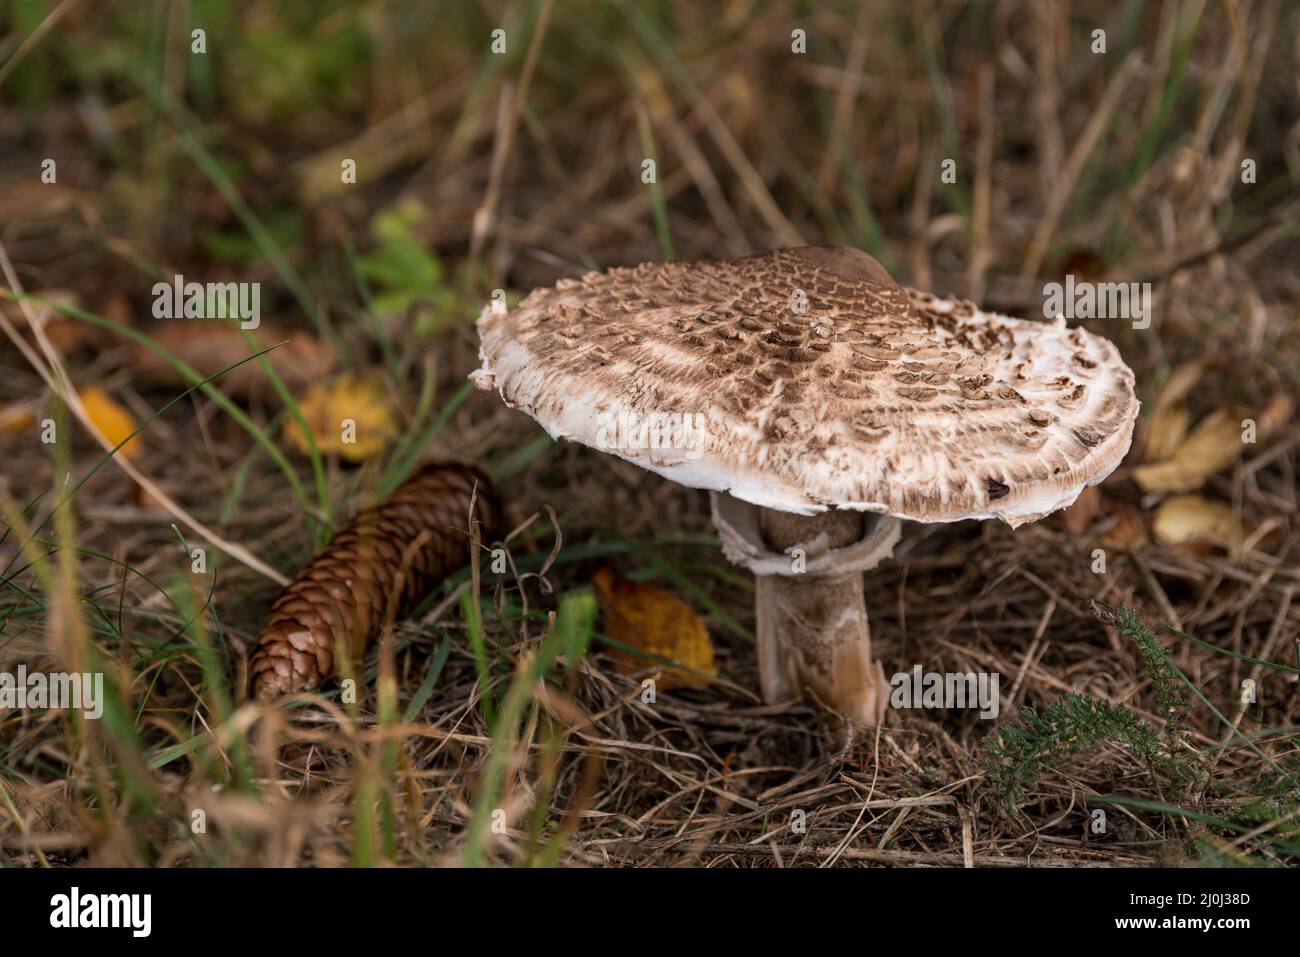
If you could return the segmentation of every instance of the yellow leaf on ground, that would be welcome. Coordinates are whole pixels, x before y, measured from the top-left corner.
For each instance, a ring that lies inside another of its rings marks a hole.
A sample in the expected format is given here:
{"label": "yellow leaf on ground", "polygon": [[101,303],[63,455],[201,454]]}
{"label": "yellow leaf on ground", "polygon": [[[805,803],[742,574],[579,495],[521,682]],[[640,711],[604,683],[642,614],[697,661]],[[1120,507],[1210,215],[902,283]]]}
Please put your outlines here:
{"label": "yellow leaf on ground", "polygon": [[1242,410],[1234,407],[1226,407],[1217,410],[1201,421],[1178,447],[1171,458],[1154,464],[1139,466],[1134,471],[1134,477],[1141,488],[1149,492],[1191,492],[1201,487],[1208,478],[1240,457],[1244,449],[1242,421],[1245,416]]}
{"label": "yellow leaf on ground", "polygon": [[1117,505],[1113,510],[1114,514],[1112,523],[1099,539],[1100,544],[1105,547],[1126,550],[1132,550],[1140,548],[1149,542],[1146,523],[1142,514],[1135,508],[1124,505]]}
{"label": "yellow leaf on ground", "polygon": [[1231,509],[1222,503],[1214,502],[1197,495],[1174,495],[1160,504],[1151,527],[1156,540],[1164,544],[1178,545],[1194,542],[1202,542],[1221,546],[1232,552],[1239,548],[1244,536],[1240,521]]}
{"label": "yellow leaf on ground", "polygon": [[1184,400],[1198,383],[1202,375],[1204,364],[1202,360],[1194,360],[1183,364],[1173,370],[1161,389],[1156,402],[1157,407],[1163,406]]}
{"label": "yellow leaf on ground", "polygon": [[1075,535],[1081,535],[1088,529],[1097,513],[1101,503],[1101,491],[1099,486],[1085,487],[1074,503],[1061,512],[1062,523],[1069,532]]}
{"label": "yellow leaf on ground", "polygon": [[1287,394],[1278,392],[1258,414],[1258,440],[1263,441],[1279,433],[1289,423],[1294,411],[1295,406],[1293,401]]}
{"label": "yellow leaf on ground", "polygon": [[36,424],[36,407],[34,403],[17,403],[0,408],[0,435],[15,434],[25,431]]}
{"label": "yellow leaf on ground", "polygon": [[1159,462],[1171,458],[1185,439],[1190,420],[1190,413],[1186,405],[1180,401],[1163,407],[1157,407],[1153,413],[1148,428],[1143,457],[1147,462]]}
{"label": "yellow leaf on ground", "polygon": [[[312,387],[299,400],[299,407],[320,452],[324,454],[336,453],[351,462],[361,462],[382,452],[398,433],[397,421],[388,392],[380,380],[347,375],[333,382]],[[285,436],[302,452],[309,453],[308,442],[295,418],[288,416],[284,428]]]}
{"label": "yellow leaf on ground", "polygon": [[[265,321],[249,334],[256,345],[251,345],[240,328],[233,323],[175,322],[161,327],[153,333],[153,342],[183,361],[205,378],[222,374],[213,381],[218,390],[240,396],[273,395],[273,387],[259,360],[248,358],[261,350],[276,346],[265,357],[287,387],[294,392],[325,380],[336,372],[337,364],[333,350],[323,344],[313,335],[304,331],[279,328]],[[189,385],[184,375],[157,351],[140,343],[132,367],[133,376],[146,381],[177,385]]]}
{"label": "yellow leaf on ground", "polygon": [[[616,641],[649,654],[676,661],[686,668],[669,668],[658,677],[659,688],[707,686],[709,677],[717,675],[712,643],[706,626],[690,606],[664,589],[618,577],[607,566],[593,576],[604,618],[606,634]],[[621,671],[626,674],[655,669],[658,662],[617,650],[616,657]]]}
{"label": "yellow leaf on ground", "polygon": [[1201,377],[1203,365],[1199,360],[1177,367],[1170,375],[1156,399],[1147,430],[1143,458],[1149,462],[1158,462],[1172,457],[1185,438],[1190,419],[1189,412],[1184,400]]}
{"label": "yellow leaf on ground", "polygon": [[[90,386],[80,392],[80,397],[89,418],[112,446],[116,446],[128,438],[138,427],[133,415],[114,400],[103,390],[96,386]],[[140,438],[136,437],[127,442],[116,453],[129,458],[135,458],[141,450]]]}

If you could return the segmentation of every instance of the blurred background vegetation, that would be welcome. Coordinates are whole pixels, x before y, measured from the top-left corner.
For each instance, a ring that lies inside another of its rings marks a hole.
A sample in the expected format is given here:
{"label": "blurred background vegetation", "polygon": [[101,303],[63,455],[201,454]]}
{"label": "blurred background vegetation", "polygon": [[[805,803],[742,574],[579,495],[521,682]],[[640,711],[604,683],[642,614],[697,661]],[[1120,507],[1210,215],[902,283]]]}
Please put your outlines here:
{"label": "blurred background vegetation", "polygon": [[[131,462],[190,517],[283,575],[299,569],[342,516],[394,486],[422,457],[460,457],[488,465],[525,530],[513,543],[522,570],[541,569],[555,539],[541,508],[553,506],[564,538],[548,591],[519,583],[450,581],[392,648],[400,710],[384,712],[372,682],[349,708],[264,715],[237,699],[243,656],[275,592],[273,580],[217,548],[196,591],[187,555],[195,531],[77,431],[73,448],[36,441],[40,422],[69,415],[12,338],[0,344],[0,474],[6,479],[0,662],[106,661],[118,703],[103,727],[48,713],[0,715],[0,842],[6,860],[21,863],[703,863],[1293,863],[1300,848],[1294,743],[1297,567],[1294,399],[1299,392],[1300,6],[1275,0],[823,2],[577,0],[382,2],[0,0],[0,244],[12,270],[0,311],[33,349],[30,309],[56,306],[42,327],[75,389],[133,440]],[[749,584],[718,555],[703,497],[605,456],[550,442],[533,423],[464,383],[478,359],[473,320],[496,289],[512,303],[534,286],[592,269],[657,259],[736,256],[799,243],[846,243],[872,252],[902,281],[1016,315],[1041,316],[1044,284],[1064,278],[1153,283],[1152,328],[1106,319],[1087,323],[1122,347],[1146,407],[1130,462],[1162,462],[1201,424],[1254,415],[1262,442],[1209,463],[1182,498],[1141,486],[1128,465],[1066,516],[1018,531],[968,523],[928,533],[881,573],[868,604],[887,669],[998,670],[1008,689],[1002,721],[1018,731],[989,753],[989,727],[962,713],[894,718],[879,742],[827,764],[813,715],[756,707]],[[609,663],[619,641],[596,629],[591,581],[605,563],[687,600],[710,628],[723,681],[641,705],[636,681]],[[199,282],[260,281],[263,330],[154,320],[151,287],[178,274]],[[545,673],[552,696],[509,694],[535,653],[550,609],[561,609],[566,667]],[[339,407],[381,437],[358,454],[328,444]],[[1169,661],[1140,621],[1098,619],[1088,600],[1130,604],[1159,634]],[[1159,761],[1150,738],[1125,739],[1133,715],[1169,732]],[[1111,831],[1089,834],[1087,807],[1111,807]],[[1264,688],[1258,707],[1236,708],[1243,676]],[[1086,572],[1094,547],[1115,555],[1104,577]],[[188,826],[195,806],[214,821],[204,836]],[[496,806],[508,808],[505,835],[485,824]],[[791,809],[807,809],[811,831],[790,830]],[[1181,675],[1198,694],[1173,709]],[[1052,736],[1088,743],[1068,758]]]}

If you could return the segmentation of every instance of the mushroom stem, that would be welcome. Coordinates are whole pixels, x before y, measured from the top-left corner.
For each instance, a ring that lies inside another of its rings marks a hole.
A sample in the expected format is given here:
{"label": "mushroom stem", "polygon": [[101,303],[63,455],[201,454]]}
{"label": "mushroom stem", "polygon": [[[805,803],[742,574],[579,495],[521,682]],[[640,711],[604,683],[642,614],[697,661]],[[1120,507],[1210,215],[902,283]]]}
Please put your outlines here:
{"label": "mushroom stem", "polygon": [[[849,720],[870,727],[882,722],[889,689],[880,663],[873,661],[862,571],[856,569],[839,572],[803,573],[757,576],[756,611],[760,682],[765,701],[786,701],[796,697],[812,698]],[[856,512],[833,510],[809,517],[762,508],[758,521],[763,542],[772,550],[790,555],[792,566],[824,536],[823,548],[840,549],[860,542],[875,517]]]}

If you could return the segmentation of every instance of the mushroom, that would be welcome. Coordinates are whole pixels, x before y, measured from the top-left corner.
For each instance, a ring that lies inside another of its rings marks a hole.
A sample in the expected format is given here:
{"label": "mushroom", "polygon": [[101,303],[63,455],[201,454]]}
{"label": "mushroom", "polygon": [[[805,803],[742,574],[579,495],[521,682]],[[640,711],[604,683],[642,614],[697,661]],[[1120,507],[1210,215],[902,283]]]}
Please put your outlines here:
{"label": "mushroom", "polygon": [[488,308],[479,320],[482,368],[471,375],[478,387],[498,390],[507,405],[527,411],[551,434],[605,450],[686,486],[711,490],[713,519],[728,559],[757,575],[756,608],[760,684],[766,702],[811,699],[860,726],[880,723],[889,695],[884,672],[872,656],[862,574],[891,556],[903,520],[926,523],[996,518],[1016,527],[1067,506],[1114,469],[1128,450],[1138,408],[1133,375],[1109,341],[1063,321],[1033,322],[980,311],[973,303],[903,288],[871,256],[852,248],[825,246],[785,249],[733,260],[646,264],[568,279],[534,291],[513,311]]}

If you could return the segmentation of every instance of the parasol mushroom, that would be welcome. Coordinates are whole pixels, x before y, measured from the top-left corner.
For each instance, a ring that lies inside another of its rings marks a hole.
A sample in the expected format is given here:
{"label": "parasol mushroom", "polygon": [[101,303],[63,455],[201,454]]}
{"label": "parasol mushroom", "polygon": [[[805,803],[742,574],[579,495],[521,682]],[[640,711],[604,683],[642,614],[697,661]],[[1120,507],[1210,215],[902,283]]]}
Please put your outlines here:
{"label": "parasol mushroom", "polygon": [[1129,448],[1138,407],[1132,374],[1109,341],[1082,329],[982,312],[971,303],[902,288],[871,256],[850,247],[801,247],[725,261],[646,264],[587,275],[534,291],[513,311],[486,309],[479,321],[482,366],[472,380],[533,417],[552,435],[600,448],[686,486],[711,490],[713,518],[728,558],[757,575],[756,611],[760,680],[765,701],[811,698],[853,722],[869,726],[882,721],[889,688],[871,650],[862,574],[892,555],[902,520],[927,523],[996,518],[1016,527],[1064,507],[1115,468]]}

